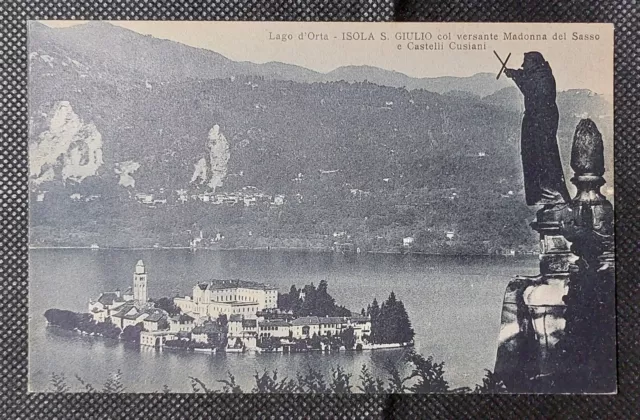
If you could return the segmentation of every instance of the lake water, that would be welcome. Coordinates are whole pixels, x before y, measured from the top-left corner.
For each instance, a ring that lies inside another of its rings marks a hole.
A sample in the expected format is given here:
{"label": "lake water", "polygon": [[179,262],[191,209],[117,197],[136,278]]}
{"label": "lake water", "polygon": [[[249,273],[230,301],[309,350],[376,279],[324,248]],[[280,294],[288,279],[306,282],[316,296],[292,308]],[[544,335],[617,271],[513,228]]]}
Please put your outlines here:
{"label": "lake water", "polygon": [[215,251],[163,250],[115,250],[39,249],[30,252],[30,284],[29,363],[30,391],[48,391],[51,372],[64,373],[73,390],[82,390],[73,376],[78,375],[95,386],[100,386],[111,374],[120,369],[128,392],[157,392],[166,384],[173,392],[191,392],[190,375],[220,389],[216,381],[225,378],[230,371],[245,390],[251,390],[254,373],[277,369],[279,377],[295,377],[297,372],[311,366],[329,375],[331,367],[340,366],[353,375],[352,383],[357,384],[361,367],[365,363],[376,374],[382,375],[384,362],[401,358],[404,350],[383,350],[371,352],[332,354],[206,354],[144,349],[97,337],[87,337],[47,327],[43,315],[46,308],[56,308],[87,312],[87,299],[119,287],[123,290],[132,283],[133,269],[138,259],[143,259],[149,273],[149,295],[153,298],[189,293],[194,283],[215,278],[237,278],[274,284],[284,293],[293,285],[318,284],[323,278],[328,281],[330,293],[338,303],[358,312],[376,297],[380,303],[393,291],[404,303],[416,333],[416,351],[445,363],[446,377],[452,387],[470,386],[480,382],[485,369],[494,369],[503,294],[510,278],[516,274],[531,275],[537,272],[537,258],[370,255],[348,258],[339,255],[304,252]]}

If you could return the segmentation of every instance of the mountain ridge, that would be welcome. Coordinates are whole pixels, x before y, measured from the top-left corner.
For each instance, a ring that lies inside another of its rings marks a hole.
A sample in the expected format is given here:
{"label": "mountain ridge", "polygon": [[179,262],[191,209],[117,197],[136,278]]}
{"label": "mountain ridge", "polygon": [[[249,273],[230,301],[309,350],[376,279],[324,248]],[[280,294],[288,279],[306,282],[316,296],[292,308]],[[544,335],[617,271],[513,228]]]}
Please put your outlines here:
{"label": "mountain ridge", "polygon": [[[400,72],[367,65],[350,65],[342,66],[326,72],[322,72],[296,65],[275,61],[260,63],[248,61],[234,61],[215,51],[209,49],[190,46],[174,41],[141,34],[106,22],[93,21],[87,23],[65,28],[52,28],[38,22],[30,22],[30,36],[38,43],[37,37],[47,36],[50,42],[69,50],[86,55],[92,52],[98,56],[102,62],[106,61],[105,52],[93,49],[94,45],[106,44],[112,46],[106,53],[121,67],[129,68],[154,80],[159,81],[186,79],[208,79],[241,75],[259,76],[271,79],[284,80],[307,83],[340,81],[361,82],[367,81],[384,86],[404,87],[410,90],[423,89],[438,93],[445,93],[451,90],[467,90],[478,96],[485,96],[511,84],[504,79],[496,81],[491,73],[478,73],[470,76],[458,77],[449,76],[431,77],[413,77]],[[129,57],[116,57],[122,53],[119,49],[133,47],[136,52]],[[179,65],[172,69],[167,56],[175,57],[172,61],[180,63],[191,63],[187,67]],[[171,50],[160,54],[153,54],[158,45]],[[137,59],[139,66],[132,65]]]}

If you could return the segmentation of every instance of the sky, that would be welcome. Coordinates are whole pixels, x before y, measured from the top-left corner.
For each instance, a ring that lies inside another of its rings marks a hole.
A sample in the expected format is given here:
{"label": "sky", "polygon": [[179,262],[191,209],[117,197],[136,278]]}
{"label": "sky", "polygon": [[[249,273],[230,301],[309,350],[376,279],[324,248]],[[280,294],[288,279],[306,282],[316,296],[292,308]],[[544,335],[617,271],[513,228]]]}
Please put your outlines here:
{"label": "sky", "polygon": [[[558,90],[587,89],[606,95],[613,95],[613,24],[567,24],[533,23],[526,24],[478,23],[333,23],[271,22],[113,21],[110,23],[144,34],[175,41],[195,47],[213,50],[233,60],[261,63],[275,61],[298,65],[321,72],[327,72],[344,65],[368,65],[400,72],[413,77],[467,76],[482,72],[497,73],[501,66],[494,54],[494,50],[504,59],[511,52],[508,68],[521,66],[524,52],[535,50],[540,51],[550,63],[556,79]],[[458,51],[449,49],[449,43],[462,44],[470,41],[459,41],[458,36],[478,34],[487,35],[494,33],[498,39],[486,41],[487,49],[479,51]],[[408,41],[395,39],[397,34],[408,36],[416,32],[425,36],[431,35],[431,40],[415,41],[414,44],[435,43],[438,36],[451,38],[442,41],[445,51],[429,51],[409,50]],[[504,41],[504,32],[547,35],[547,41]],[[364,33],[366,38],[372,32],[375,40],[341,40],[346,32]],[[40,21],[50,27],[63,27],[86,23],[83,21]],[[298,40],[299,33],[327,34],[328,40]],[[598,36],[598,40],[571,40],[574,33]],[[281,34],[290,34],[294,39],[285,42],[271,39]],[[566,34],[567,40],[552,40],[554,34]],[[388,40],[382,41],[382,31],[386,34]]]}

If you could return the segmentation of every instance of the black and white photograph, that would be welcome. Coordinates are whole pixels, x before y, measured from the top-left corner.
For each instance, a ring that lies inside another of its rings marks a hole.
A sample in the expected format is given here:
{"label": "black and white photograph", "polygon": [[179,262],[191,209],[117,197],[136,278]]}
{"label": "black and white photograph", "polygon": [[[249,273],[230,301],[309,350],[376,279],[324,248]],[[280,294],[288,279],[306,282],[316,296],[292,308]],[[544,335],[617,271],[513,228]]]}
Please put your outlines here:
{"label": "black and white photograph", "polygon": [[42,20],[28,22],[29,295],[28,392],[91,393],[363,393],[367,394],[490,393],[616,394],[616,369],[613,114],[613,24],[542,23],[376,23],[85,21]]}

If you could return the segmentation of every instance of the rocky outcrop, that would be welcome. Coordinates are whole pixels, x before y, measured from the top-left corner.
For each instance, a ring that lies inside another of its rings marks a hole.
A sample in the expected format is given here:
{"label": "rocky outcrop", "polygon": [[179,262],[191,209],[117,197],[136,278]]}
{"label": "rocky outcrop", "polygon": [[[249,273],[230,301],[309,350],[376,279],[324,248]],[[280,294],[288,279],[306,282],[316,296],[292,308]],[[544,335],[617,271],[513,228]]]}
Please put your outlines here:
{"label": "rocky outcrop", "polygon": [[68,101],[59,101],[54,104],[49,121],[48,129],[40,134],[37,141],[31,144],[29,148],[29,154],[30,176],[35,184],[53,180],[58,170],[63,180],[70,180],[80,182],[87,177],[96,175],[99,168],[103,165],[102,150],[103,143],[101,135],[93,123],[84,123],[80,117],[74,112]]}
{"label": "rocky outcrop", "polygon": [[118,185],[125,187],[135,188],[135,180],[132,175],[135,172],[140,168],[140,164],[137,162],[129,160],[131,161],[120,162],[115,164],[114,169],[115,173],[119,175],[119,180]]}
{"label": "rocky outcrop", "polygon": [[230,156],[229,145],[227,140],[224,135],[220,132],[220,127],[216,124],[211,129],[208,134],[208,156],[199,159],[194,166],[194,171],[190,183],[198,182],[200,184],[205,184],[213,190],[223,185],[223,180],[227,174],[227,166]]}

